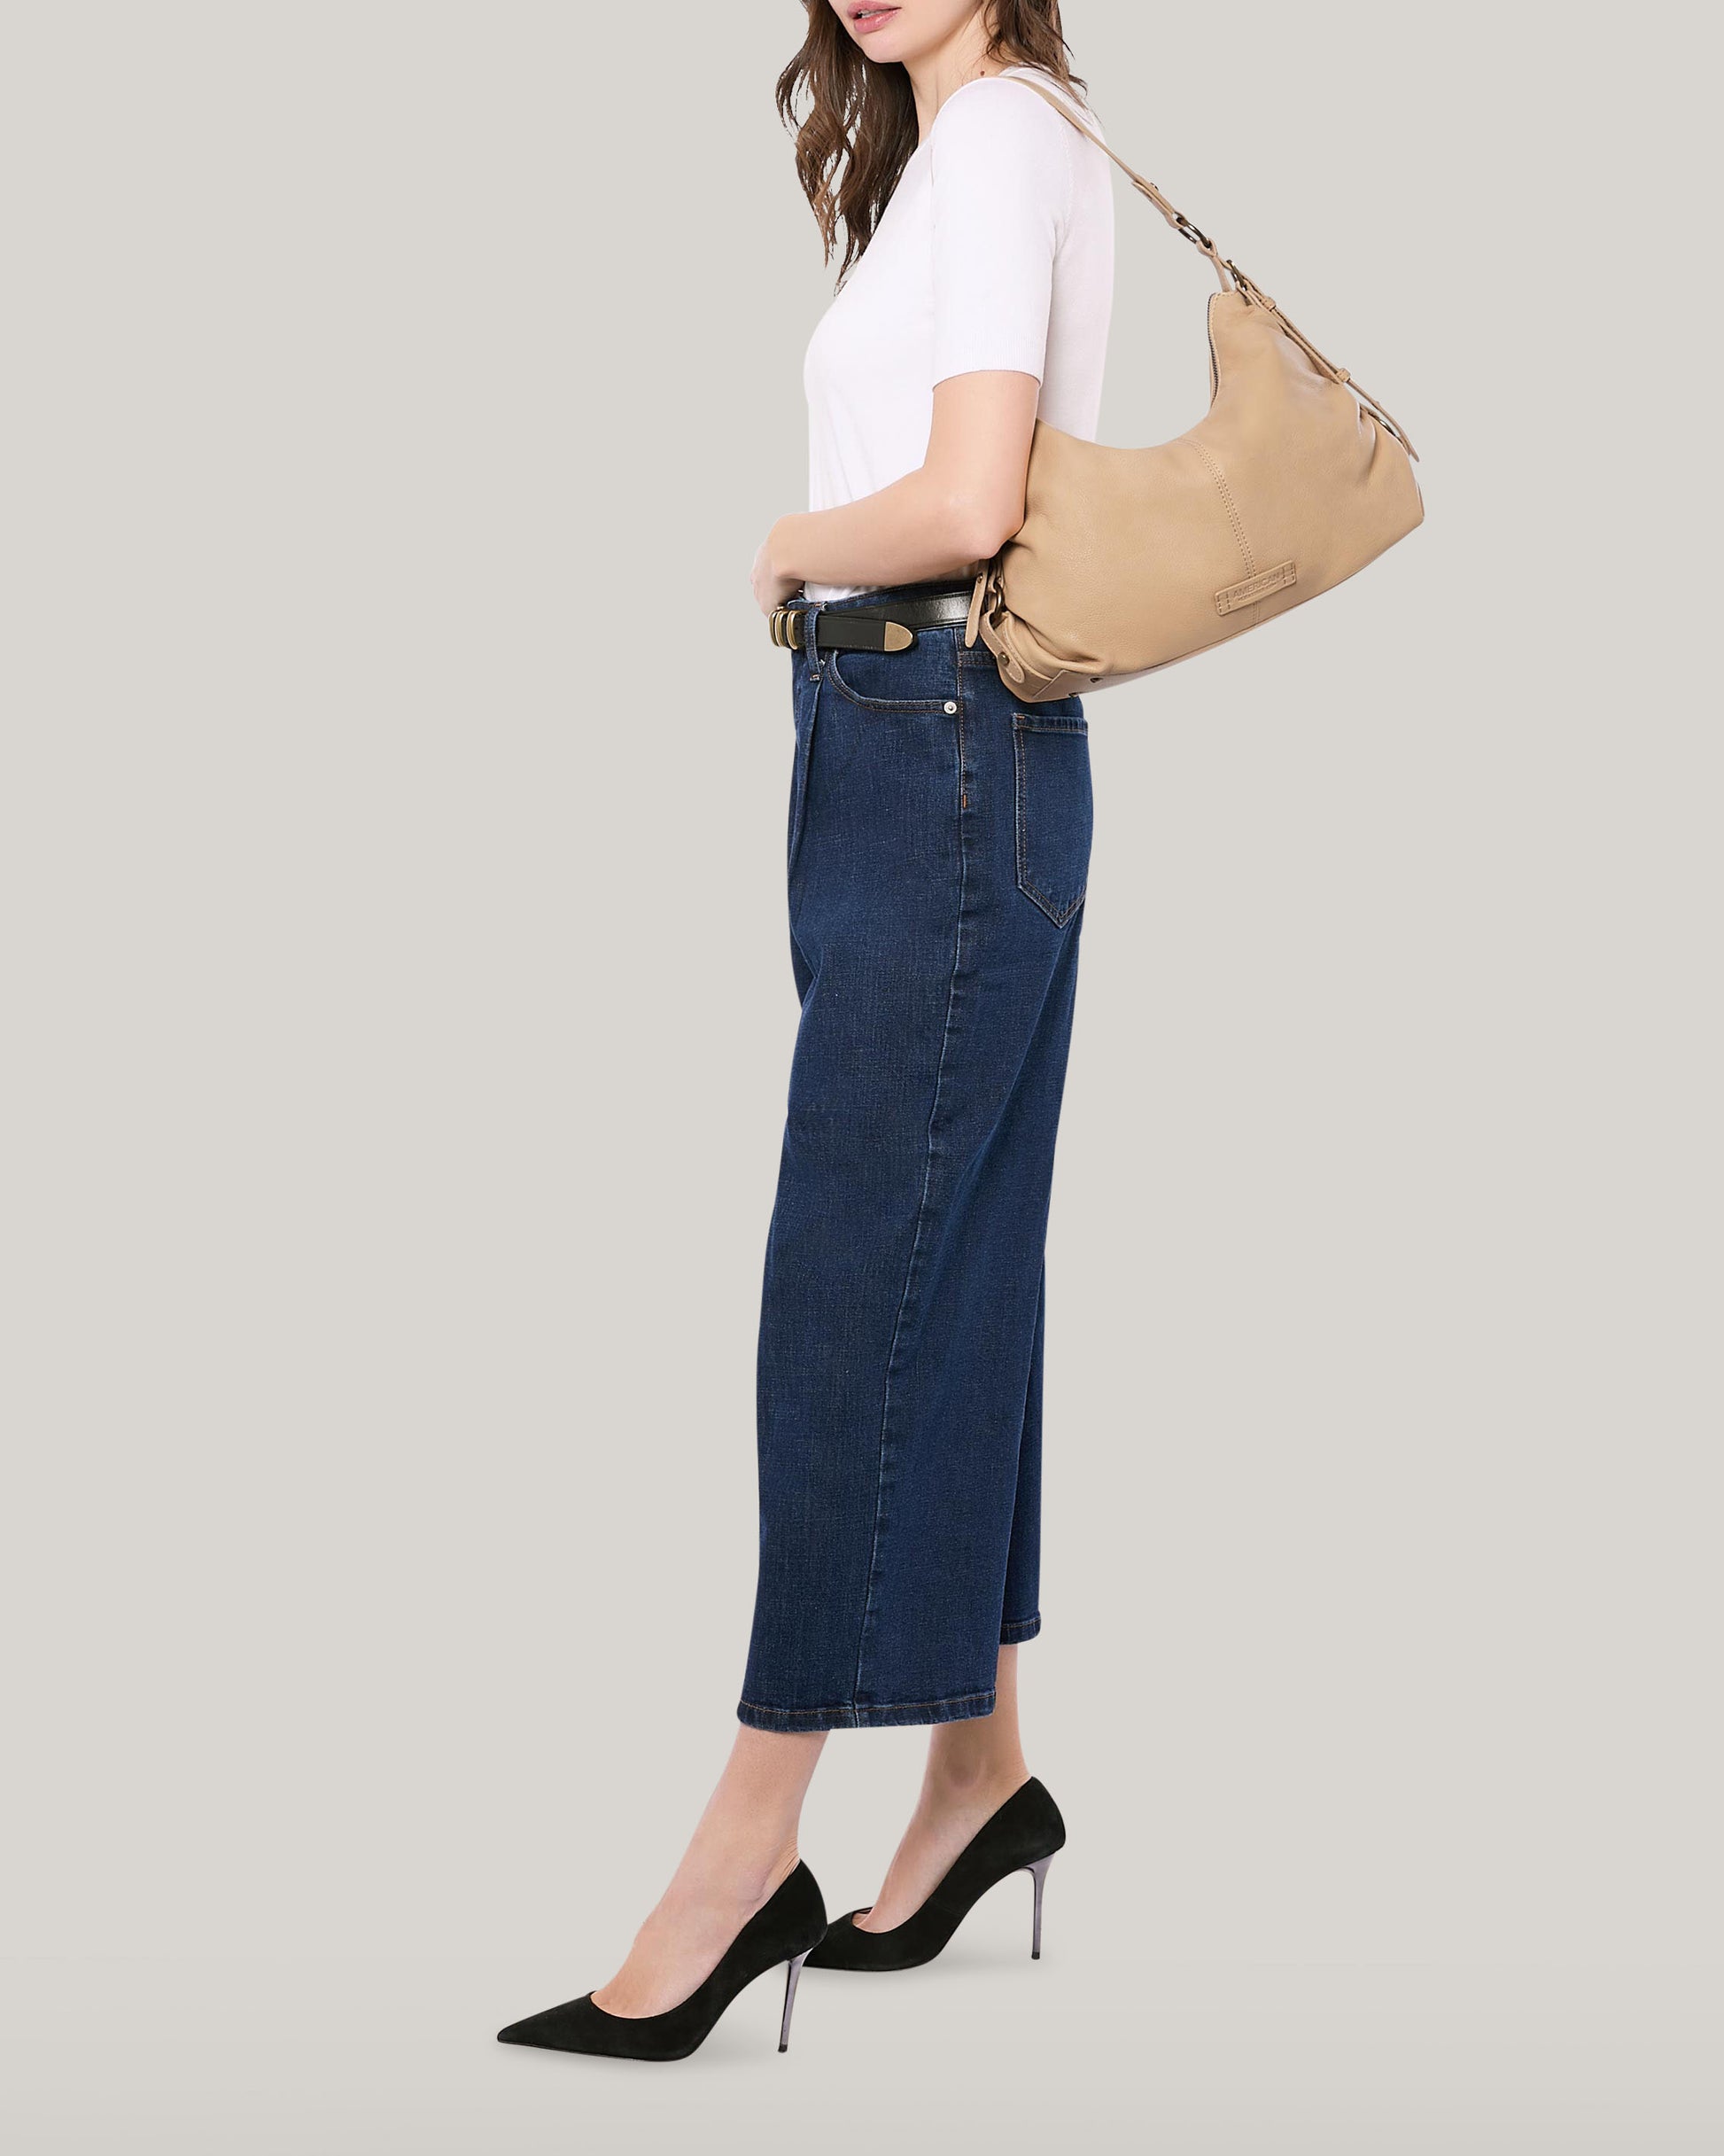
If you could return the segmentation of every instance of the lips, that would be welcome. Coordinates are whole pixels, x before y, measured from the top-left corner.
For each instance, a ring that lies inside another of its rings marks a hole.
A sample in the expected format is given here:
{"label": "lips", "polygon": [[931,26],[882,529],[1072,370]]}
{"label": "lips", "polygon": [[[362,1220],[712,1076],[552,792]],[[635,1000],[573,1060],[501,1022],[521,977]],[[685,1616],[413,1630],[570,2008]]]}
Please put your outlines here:
{"label": "lips", "polygon": [[882,5],[870,4],[868,0],[863,0],[863,4],[850,8],[850,19],[855,31],[861,35],[868,35],[893,18],[898,11],[897,5]]}

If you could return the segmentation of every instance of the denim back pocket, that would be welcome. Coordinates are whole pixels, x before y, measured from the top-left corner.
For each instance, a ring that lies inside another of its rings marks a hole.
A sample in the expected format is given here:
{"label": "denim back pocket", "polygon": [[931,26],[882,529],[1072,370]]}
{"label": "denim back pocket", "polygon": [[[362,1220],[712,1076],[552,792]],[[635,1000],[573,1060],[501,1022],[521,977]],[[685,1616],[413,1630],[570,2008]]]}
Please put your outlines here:
{"label": "denim back pocket", "polygon": [[1086,720],[1081,716],[1047,712],[1013,713],[1017,880],[1020,890],[1060,928],[1077,912],[1085,894],[1092,827],[1092,798]]}

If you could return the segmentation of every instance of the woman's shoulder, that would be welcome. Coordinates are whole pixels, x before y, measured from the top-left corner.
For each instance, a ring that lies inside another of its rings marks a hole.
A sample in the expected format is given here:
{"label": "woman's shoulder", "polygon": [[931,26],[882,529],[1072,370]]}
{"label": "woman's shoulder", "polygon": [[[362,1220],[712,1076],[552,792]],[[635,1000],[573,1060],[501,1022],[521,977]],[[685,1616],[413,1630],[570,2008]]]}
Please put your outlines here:
{"label": "woman's shoulder", "polygon": [[977,78],[951,93],[941,106],[929,134],[944,147],[958,140],[1007,140],[1029,150],[1039,147],[1044,152],[1057,147],[1062,155],[1082,139],[1047,100],[1050,94],[1083,127],[1101,139],[1102,128],[1079,95],[1038,69],[1015,67]]}

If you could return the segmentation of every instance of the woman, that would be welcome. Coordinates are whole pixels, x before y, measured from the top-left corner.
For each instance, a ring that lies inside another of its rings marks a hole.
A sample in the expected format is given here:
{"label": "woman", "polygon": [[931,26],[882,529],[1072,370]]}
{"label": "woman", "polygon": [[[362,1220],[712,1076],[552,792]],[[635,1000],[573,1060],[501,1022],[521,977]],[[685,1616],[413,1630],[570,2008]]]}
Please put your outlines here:
{"label": "woman", "polygon": [[[794,968],[803,1008],[765,1271],[759,1356],[760,1571],[736,1747],[666,1894],[603,1989],[503,2031],[504,2041],[639,2057],[684,2056],[742,1986],[780,1959],[789,1965],[784,2031],[800,1962],[897,1969],[931,1958],[978,1895],[1012,1869],[1034,1871],[1037,1940],[1042,1877],[1065,1832],[1051,1797],[1029,1774],[1018,1727],[1018,1651],[1037,1633],[1044,1241],[1091,837],[1088,748],[1077,700],[1014,708],[984,647],[964,635],[974,573],[1019,527],[1035,420],[1094,438],[1112,295],[1113,203],[1105,158],[1030,83],[1047,85],[1095,131],[1068,68],[1056,0],[807,0],[807,40],[777,85],[781,113],[809,96],[796,154],[829,256],[843,233],[842,286],[808,348],[812,507],[773,525],[754,564],[753,594],[792,656],[796,732],[788,864]],[[827,1730],[932,1724],[921,1797],[874,1903],[832,1926],[796,1848],[799,1812]]]}

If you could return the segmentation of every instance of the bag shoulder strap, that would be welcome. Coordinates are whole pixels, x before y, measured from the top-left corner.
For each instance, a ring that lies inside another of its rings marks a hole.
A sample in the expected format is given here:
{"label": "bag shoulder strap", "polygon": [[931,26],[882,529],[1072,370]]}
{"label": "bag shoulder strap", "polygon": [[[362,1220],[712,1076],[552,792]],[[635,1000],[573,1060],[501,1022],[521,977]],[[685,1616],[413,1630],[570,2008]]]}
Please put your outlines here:
{"label": "bag shoulder strap", "polygon": [[1148,180],[1139,174],[1077,118],[1071,108],[1053,89],[1028,72],[1008,72],[1006,78],[1021,83],[1044,100],[1081,136],[1100,151],[1160,213],[1173,230],[1204,253],[1215,270],[1223,292],[1236,291],[1249,303],[1262,307],[1329,380],[1350,388],[1364,407],[1392,433],[1415,462],[1418,456],[1403,429],[1346,370],[1332,362],[1298,330],[1272,300],[1231,260],[1223,257],[1213,241]]}
{"label": "bag shoulder strap", "polygon": [[1174,230],[1205,253],[1215,269],[1223,291],[1231,289],[1237,275],[1210,239],[1161,192],[1154,183],[1140,175],[1077,118],[1070,107],[1052,88],[1036,79],[1033,71],[1008,72],[1006,79],[1018,82],[1038,96],[1071,125],[1073,128],[1108,158],[1143,197],[1153,204]]}

